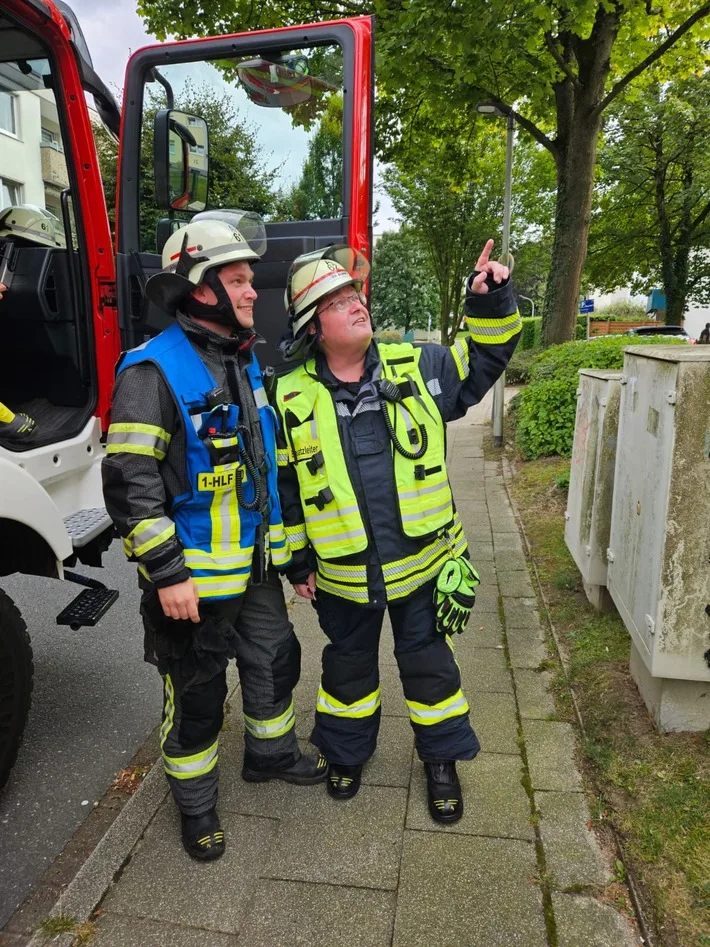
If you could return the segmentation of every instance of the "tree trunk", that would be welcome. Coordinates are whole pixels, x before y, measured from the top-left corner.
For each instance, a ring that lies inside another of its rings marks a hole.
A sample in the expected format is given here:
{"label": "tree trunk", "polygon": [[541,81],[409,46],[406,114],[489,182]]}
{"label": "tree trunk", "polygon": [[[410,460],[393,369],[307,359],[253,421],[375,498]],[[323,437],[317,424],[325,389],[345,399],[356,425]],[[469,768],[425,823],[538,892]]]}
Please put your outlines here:
{"label": "tree trunk", "polygon": [[555,232],[543,314],[542,338],[544,346],[568,341],[574,338],[583,268],[586,260],[597,146],[602,121],[600,107],[604,99],[605,83],[610,70],[611,52],[620,28],[620,15],[616,6],[598,5],[591,34],[585,39],[563,32],[558,38],[561,45],[560,60],[563,71],[575,61],[578,66],[576,77],[569,73],[555,85],[557,121],[557,135],[555,146],[558,186],[556,205]]}
{"label": "tree trunk", "polygon": [[600,128],[600,119],[586,121],[578,112],[574,118],[566,154],[561,156],[561,166],[558,173],[558,187],[556,205],[555,232],[543,314],[542,337],[544,347],[574,339],[583,269],[586,259],[598,136]]}

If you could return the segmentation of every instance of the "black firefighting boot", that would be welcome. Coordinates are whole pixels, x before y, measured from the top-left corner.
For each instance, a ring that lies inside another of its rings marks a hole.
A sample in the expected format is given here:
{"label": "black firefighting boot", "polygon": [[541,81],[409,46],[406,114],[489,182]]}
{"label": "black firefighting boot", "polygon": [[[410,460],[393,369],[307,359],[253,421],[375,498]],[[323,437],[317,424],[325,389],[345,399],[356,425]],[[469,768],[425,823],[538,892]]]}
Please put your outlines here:
{"label": "black firefighting boot", "polygon": [[312,785],[323,781],[326,777],[328,770],[327,760],[322,755],[302,754],[297,761],[286,768],[276,769],[261,769],[250,763],[246,757],[242,772],[242,778],[248,782],[262,782],[277,779],[298,785]]}
{"label": "black firefighting boot", "polygon": [[335,764],[331,764],[327,784],[327,791],[330,796],[337,799],[348,799],[354,797],[357,793],[360,787],[361,778],[363,766],[361,764],[350,766]]}
{"label": "black firefighting boot", "polygon": [[0,419],[0,440],[15,442],[26,439],[35,429],[36,423],[33,419],[23,412],[19,412],[14,414],[11,420]]}
{"label": "black firefighting boot", "polygon": [[221,828],[215,808],[209,811],[199,816],[191,816],[181,813],[182,829],[182,840],[184,848],[192,858],[202,861],[210,861],[218,859],[224,854],[225,848],[224,832]]}
{"label": "black firefighting boot", "polygon": [[426,774],[428,790],[428,803],[429,813],[435,821],[447,824],[456,822],[462,817],[464,807],[461,786],[456,771],[455,762],[426,762],[424,766]]}

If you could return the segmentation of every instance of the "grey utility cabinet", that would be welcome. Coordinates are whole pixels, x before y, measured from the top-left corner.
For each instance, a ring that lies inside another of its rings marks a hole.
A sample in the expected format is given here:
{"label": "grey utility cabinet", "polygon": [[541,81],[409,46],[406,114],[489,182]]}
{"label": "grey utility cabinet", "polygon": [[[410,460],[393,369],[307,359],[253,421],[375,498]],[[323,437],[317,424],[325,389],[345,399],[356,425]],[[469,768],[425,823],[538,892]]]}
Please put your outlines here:
{"label": "grey utility cabinet", "polygon": [[631,671],[659,727],[664,730],[698,730],[710,727],[710,346],[632,346],[626,350],[623,373],[608,561],[607,587],[632,638]]}
{"label": "grey utility cabinet", "polygon": [[580,372],[567,508],[565,515],[565,541],[582,576],[585,592],[592,605],[600,610],[607,610],[611,602],[606,589],[607,579],[607,551],[609,544],[621,386],[622,372],[586,369]]}

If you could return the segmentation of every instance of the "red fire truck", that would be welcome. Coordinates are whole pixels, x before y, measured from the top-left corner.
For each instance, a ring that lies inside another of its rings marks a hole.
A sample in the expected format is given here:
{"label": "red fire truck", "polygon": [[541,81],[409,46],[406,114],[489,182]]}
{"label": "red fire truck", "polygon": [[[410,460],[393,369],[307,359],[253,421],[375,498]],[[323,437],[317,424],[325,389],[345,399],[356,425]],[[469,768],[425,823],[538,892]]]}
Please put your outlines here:
{"label": "red fire truck", "polygon": [[[289,264],[299,253],[335,242],[348,242],[369,255],[371,242],[373,56],[371,19],[360,18],[149,46],[134,53],[127,66],[122,112],[95,71],[76,16],[62,0],[0,0],[0,206],[32,206],[52,223],[53,240],[42,242],[0,223],[0,249],[10,287],[0,305],[0,401],[16,412],[26,412],[38,422],[35,431],[23,441],[0,440],[0,576],[22,573],[80,582],[82,590],[56,620],[77,629],[95,624],[119,594],[74,571],[76,564],[98,565],[114,534],[103,504],[99,469],[109,417],[115,364],[120,353],[166,327],[168,318],[144,300],[145,281],[160,269],[160,251],[170,233],[197,212],[221,207],[210,201],[210,130],[204,118],[179,108],[186,92],[209,83],[212,92],[230,98],[241,121],[262,139],[262,153],[285,188],[297,178],[319,117],[335,97],[342,116],[342,151],[337,162],[339,211],[324,219],[309,211],[302,219],[267,219],[268,250],[256,270],[256,323],[267,342],[259,351],[261,366],[277,363],[275,344],[284,329],[283,293]],[[6,781],[21,739],[33,686],[32,650],[24,621],[12,600],[0,588],[0,787]],[[109,226],[92,125],[99,120],[119,139],[115,241]]]}

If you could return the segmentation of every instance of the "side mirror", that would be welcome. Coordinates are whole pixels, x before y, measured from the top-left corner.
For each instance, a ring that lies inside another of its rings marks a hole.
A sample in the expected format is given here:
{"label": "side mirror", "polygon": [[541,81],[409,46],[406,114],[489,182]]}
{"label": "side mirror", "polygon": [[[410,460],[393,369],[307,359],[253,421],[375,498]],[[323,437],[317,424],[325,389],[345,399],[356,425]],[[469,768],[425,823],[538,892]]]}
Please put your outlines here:
{"label": "side mirror", "polygon": [[204,211],[207,205],[209,165],[209,139],[207,123],[203,118],[171,109],[163,109],[156,113],[154,127],[154,164],[156,199],[158,207],[163,210]]}

